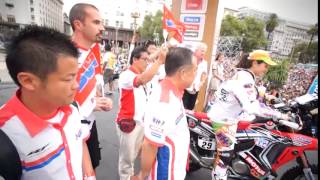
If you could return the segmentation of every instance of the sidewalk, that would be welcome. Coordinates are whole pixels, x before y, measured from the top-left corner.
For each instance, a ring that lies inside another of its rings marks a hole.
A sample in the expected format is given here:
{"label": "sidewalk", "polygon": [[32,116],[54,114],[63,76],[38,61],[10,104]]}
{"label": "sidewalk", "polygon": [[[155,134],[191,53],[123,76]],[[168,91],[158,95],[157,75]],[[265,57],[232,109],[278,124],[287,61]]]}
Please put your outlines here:
{"label": "sidewalk", "polygon": [[0,83],[11,83],[13,82],[10,76],[6,67],[5,60],[5,52],[4,54],[1,50],[0,52],[0,79],[1,79]]}

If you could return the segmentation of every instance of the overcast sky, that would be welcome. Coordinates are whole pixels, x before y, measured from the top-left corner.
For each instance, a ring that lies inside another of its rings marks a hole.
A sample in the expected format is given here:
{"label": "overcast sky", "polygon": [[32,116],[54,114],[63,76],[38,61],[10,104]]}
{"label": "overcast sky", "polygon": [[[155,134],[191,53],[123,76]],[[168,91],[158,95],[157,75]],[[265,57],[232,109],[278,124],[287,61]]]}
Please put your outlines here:
{"label": "overcast sky", "polygon": [[[240,7],[245,6],[259,10],[272,13],[276,13],[280,17],[287,19],[310,24],[314,24],[318,22],[318,0],[221,0],[226,7],[236,9]],[[126,7],[125,1],[135,1],[133,0],[120,0],[122,1],[106,0],[64,0],[64,12],[68,13],[72,6],[77,2],[89,2],[95,4],[99,8],[101,8],[101,4],[107,5],[109,1],[112,4],[117,3],[121,6]]]}
{"label": "overcast sky", "polygon": [[244,6],[267,12],[274,13],[283,18],[290,20],[294,20],[300,22],[308,23],[310,24],[314,24],[318,22],[318,0],[222,0],[226,7],[234,9]]}

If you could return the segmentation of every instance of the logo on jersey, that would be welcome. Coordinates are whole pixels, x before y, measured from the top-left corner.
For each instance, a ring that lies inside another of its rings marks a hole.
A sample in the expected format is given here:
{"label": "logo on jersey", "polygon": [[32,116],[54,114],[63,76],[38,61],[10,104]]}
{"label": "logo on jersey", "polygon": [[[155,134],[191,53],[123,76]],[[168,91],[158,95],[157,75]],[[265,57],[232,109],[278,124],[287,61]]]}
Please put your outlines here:
{"label": "logo on jersey", "polygon": [[88,58],[92,59],[88,61],[91,63],[87,64],[84,64],[84,72],[80,75],[79,86],[79,90],[81,93],[86,86],[87,86],[89,81],[94,78],[95,74],[95,70],[98,66],[97,60],[95,58],[93,54],[91,54]]}
{"label": "logo on jersey", "polygon": [[45,150],[47,146],[48,148],[49,144],[49,143],[44,146],[40,148],[30,152],[30,154],[29,152],[27,156],[29,156],[33,154],[36,154]]}

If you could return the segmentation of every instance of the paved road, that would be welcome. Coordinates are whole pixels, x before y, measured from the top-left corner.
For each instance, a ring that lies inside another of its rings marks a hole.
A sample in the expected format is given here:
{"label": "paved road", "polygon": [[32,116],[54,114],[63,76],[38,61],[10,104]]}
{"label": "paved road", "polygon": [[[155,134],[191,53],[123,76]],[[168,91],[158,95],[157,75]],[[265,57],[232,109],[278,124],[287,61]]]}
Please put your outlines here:
{"label": "paved road", "polygon": [[[119,146],[115,128],[114,118],[115,119],[118,107],[118,93],[116,93],[110,97],[112,97],[114,101],[114,108],[109,112],[100,112],[96,113],[98,131],[102,149],[102,160],[99,167],[97,169],[97,180],[117,180],[119,179],[117,167],[118,157],[118,150]],[[8,100],[11,95],[13,95],[16,88],[13,84],[0,84],[0,106],[7,100]],[[186,177],[186,180],[210,180],[210,171],[205,169],[201,169]],[[315,162],[318,161],[318,152],[313,152],[309,154],[309,159]],[[291,163],[285,168],[289,168],[295,164]],[[139,163],[137,161],[137,168]]]}

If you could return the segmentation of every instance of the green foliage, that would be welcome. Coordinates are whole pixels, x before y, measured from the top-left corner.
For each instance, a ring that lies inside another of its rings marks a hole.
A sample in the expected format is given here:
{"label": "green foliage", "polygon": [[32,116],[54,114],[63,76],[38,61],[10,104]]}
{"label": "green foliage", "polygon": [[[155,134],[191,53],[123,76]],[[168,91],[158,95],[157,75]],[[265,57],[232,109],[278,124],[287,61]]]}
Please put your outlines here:
{"label": "green foliage", "polygon": [[317,63],[318,59],[318,42],[312,42],[310,45],[306,43],[302,43],[298,44],[294,47],[293,58],[294,59],[298,59],[298,62],[296,63]]}
{"label": "green foliage", "polygon": [[318,23],[317,23],[309,29],[307,33],[310,35],[311,35],[310,40],[308,44],[308,49],[311,44],[313,40],[314,36],[318,34]]}
{"label": "green foliage", "polygon": [[266,23],[266,31],[268,32],[268,36],[267,39],[269,40],[270,35],[279,24],[279,21],[277,15],[273,13],[274,14],[271,14],[267,22]]}
{"label": "green foliage", "polygon": [[[270,40],[270,36],[271,34],[274,30],[279,24],[279,21],[277,15],[273,13],[273,15],[272,13],[266,23],[266,31],[268,32],[267,39],[269,42]],[[267,45],[265,49],[267,50]]]}
{"label": "green foliage", "polygon": [[229,15],[227,15],[223,20],[221,25],[220,36],[232,36],[241,37],[242,34],[245,33],[245,25],[237,18],[233,16]]}
{"label": "green foliage", "polygon": [[239,19],[235,17],[228,15],[223,19],[221,27],[220,36],[234,36],[238,38],[242,38],[242,42],[241,45],[244,52],[249,52],[253,50],[253,49],[257,49],[265,46],[267,42],[264,33],[263,28],[264,30],[264,25],[263,21],[257,20],[256,18],[252,17],[247,17],[243,19]]}
{"label": "green foliage", "polygon": [[156,14],[154,16],[150,15],[146,15],[144,18],[143,24],[142,27],[139,28],[138,31],[143,39],[148,39],[152,40],[155,38],[155,34],[158,33],[160,40],[161,43],[163,41],[162,30],[162,18],[163,14],[159,9]]}
{"label": "green foliage", "polygon": [[265,39],[263,28],[264,30],[264,22],[256,19],[257,18],[251,17],[247,17],[243,20],[245,27],[245,35],[242,42],[242,48],[244,52],[249,52],[253,50],[254,49],[259,49],[266,46],[267,43],[266,38]]}
{"label": "green foliage", "polygon": [[269,69],[267,73],[265,74],[264,79],[275,85],[275,87],[280,88],[286,81],[288,77],[289,65],[289,60],[287,59],[284,60],[276,62],[279,64],[277,66],[273,66],[269,67]]}

